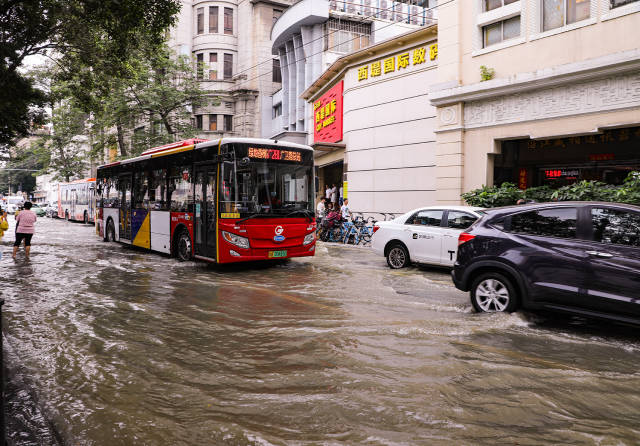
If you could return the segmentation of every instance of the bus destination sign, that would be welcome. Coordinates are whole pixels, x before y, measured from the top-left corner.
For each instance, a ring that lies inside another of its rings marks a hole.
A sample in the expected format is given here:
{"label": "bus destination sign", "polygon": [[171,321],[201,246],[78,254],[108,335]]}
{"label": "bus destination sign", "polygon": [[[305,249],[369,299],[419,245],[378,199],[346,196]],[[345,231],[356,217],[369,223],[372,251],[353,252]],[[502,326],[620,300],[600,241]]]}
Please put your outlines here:
{"label": "bus destination sign", "polygon": [[248,147],[248,154],[249,158],[254,159],[272,160],[279,161],[302,162],[302,157],[300,152],[293,151],[289,150],[261,148]]}

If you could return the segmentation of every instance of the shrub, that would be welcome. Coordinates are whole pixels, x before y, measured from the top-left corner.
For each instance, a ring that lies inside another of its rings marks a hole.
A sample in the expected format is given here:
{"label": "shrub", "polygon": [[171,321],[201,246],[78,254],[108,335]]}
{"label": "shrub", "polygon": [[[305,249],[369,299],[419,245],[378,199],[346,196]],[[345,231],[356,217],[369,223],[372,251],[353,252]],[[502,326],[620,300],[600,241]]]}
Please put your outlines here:
{"label": "shrub", "polygon": [[595,201],[618,202],[640,205],[640,172],[635,171],[629,174],[622,185],[615,186],[596,181],[582,181],[555,189],[548,186],[535,187],[521,190],[512,183],[504,183],[499,187],[495,186],[491,187],[485,186],[460,195],[468,205],[488,208],[501,206],[514,205],[519,199],[532,200],[537,202],[556,201]]}

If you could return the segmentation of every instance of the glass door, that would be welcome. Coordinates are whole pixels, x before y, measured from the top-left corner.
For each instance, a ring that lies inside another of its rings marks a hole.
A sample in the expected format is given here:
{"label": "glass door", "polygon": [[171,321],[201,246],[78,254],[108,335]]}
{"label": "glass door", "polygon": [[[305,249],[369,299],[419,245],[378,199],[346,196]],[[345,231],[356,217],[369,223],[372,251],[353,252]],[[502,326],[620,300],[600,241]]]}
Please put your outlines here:
{"label": "glass door", "polygon": [[120,218],[119,235],[120,239],[131,241],[131,198],[132,178],[131,174],[120,176],[118,185],[120,200]]}
{"label": "glass door", "polygon": [[217,225],[216,214],[216,180],[217,166],[211,165],[196,167],[194,201],[195,199],[194,220],[194,234],[195,254],[203,257],[216,258]]}

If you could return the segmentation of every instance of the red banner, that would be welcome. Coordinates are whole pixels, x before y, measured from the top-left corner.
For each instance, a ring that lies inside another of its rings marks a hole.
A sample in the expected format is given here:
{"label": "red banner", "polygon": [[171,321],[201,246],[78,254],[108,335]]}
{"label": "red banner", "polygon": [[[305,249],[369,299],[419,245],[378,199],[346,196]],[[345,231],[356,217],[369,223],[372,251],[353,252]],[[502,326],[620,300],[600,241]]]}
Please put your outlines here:
{"label": "red banner", "polygon": [[527,189],[528,181],[528,172],[526,168],[520,168],[519,170],[518,183],[518,187],[521,189]]}
{"label": "red banner", "polygon": [[320,142],[335,143],[343,140],[343,81],[340,81],[319,99],[314,102],[314,142]]}

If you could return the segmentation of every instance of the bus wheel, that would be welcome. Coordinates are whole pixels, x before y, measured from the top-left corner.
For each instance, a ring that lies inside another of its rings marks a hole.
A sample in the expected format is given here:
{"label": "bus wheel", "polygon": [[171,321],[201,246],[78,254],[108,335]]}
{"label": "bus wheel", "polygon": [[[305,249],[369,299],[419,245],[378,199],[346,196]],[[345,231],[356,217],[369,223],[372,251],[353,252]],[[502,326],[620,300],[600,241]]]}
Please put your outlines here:
{"label": "bus wheel", "polygon": [[105,241],[110,242],[114,242],[115,240],[115,229],[114,224],[112,219],[107,220],[107,224],[105,232]]}
{"label": "bus wheel", "polygon": [[87,212],[84,212],[83,222],[85,225],[88,224],[88,216]]}
{"label": "bus wheel", "polygon": [[179,261],[187,261],[191,259],[192,255],[192,246],[190,237],[188,231],[183,229],[178,236],[176,244],[176,255]]}

